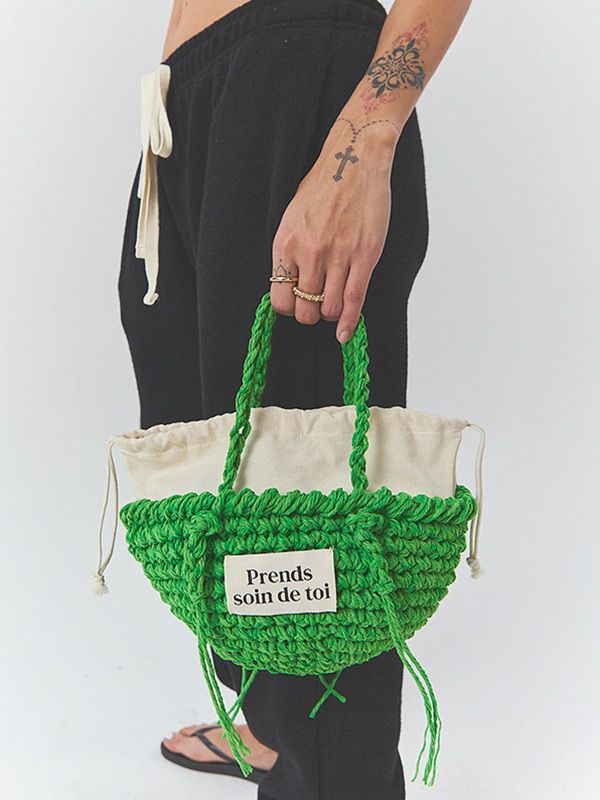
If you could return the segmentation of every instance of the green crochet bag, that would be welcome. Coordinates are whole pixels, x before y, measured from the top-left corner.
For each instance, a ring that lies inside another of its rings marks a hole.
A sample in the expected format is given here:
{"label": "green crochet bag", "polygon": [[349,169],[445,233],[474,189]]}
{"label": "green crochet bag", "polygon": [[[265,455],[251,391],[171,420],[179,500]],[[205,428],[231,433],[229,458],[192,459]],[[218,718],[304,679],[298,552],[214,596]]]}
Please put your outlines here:
{"label": "green crochet bag", "polygon": [[[235,423],[230,432],[228,450],[219,492],[188,493],[157,500],[142,499],[126,504],[120,511],[129,550],[163,600],[197,637],[200,661],[218,719],[244,775],[251,773],[247,750],[233,723],[257,671],[320,676],[324,694],[310,713],[312,717],[329,697],[345,702],[334,686],[342,670],[394,648],[423,695],[427,724],[413,779],[418,775],[421,757],[430,741],[423,779],[429,786],[434,782],[441,726],[435,694],[427,676],[406,642],[428,621],[448,591],[466,543],[467,523],[475,518],[478,502],[465,486],[457,485],[454,496],[446,498],[392,492],[386,486],[369,492],[366,471],[367,433],[369,429],[367,334],[362,316],[354,336],[342,346],[344,374],[344,405],[355,405],[356,417],[349,462],[352,490],[335,489],[329,493],[292,491],[282,494],[274,487],[258,494],[247,487],[235,492],[233,487],[250,429],[250,409],[260,407],[271,348],[271,329],[276,316],[267,293],[258,305],[235,407]],[[262,616],[231,613],[225,585],[226,557],[256,554],[297,553],[304,551],[333,551],[337,610]],[[208,648],[243,668],[242,688],[236,703],[229,710],[225,707]],[[104,586],[102,554],[96,578],[101,592]],[[477,568],[472,524],[470,564]]]}

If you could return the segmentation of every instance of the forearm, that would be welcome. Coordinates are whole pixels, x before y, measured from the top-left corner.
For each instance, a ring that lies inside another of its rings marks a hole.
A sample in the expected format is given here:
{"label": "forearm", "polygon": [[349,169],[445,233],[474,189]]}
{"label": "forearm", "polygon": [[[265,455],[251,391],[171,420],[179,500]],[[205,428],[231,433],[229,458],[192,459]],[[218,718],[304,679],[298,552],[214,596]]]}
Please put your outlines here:
{"label": "forearm", "polygon": [[[335,126],[338,141],[342,125],[347,128],[345,135],[353,149],[351,156],[363,153],[367,158],[379,150],[392,159],[396,144],[405,123],[456,35],[470,5],[470,0],[396,0],[383,26],[377,46],[368,69],[340,113]],[[345,163],[339,175],[344,175]]]}

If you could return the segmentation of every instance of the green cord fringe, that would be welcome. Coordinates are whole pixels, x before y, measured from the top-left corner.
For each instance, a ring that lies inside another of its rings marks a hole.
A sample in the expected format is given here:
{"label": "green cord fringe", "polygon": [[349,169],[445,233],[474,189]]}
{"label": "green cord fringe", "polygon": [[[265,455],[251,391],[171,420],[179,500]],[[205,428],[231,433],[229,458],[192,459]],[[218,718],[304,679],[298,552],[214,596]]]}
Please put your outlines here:
{"label": "green cord fringe", "polygon": [[418,756],[414,774],[411,780],[414,782],[418,776],[422,757],[427,747],[427,741],[429,738],[429,748],[427,761],[424,768],[423,781],[427,786],[433,786],[436,777],[437,761],[441,739],[441,724],[436,697],[428,677],[422,666],[411,651],[406,642],[399,633],[396,613],[388,596],[385,600],[390,630],[396,650],[404,665],[411,675],[421,694],[425,708],[427,723],[424,733],[422,746]]}

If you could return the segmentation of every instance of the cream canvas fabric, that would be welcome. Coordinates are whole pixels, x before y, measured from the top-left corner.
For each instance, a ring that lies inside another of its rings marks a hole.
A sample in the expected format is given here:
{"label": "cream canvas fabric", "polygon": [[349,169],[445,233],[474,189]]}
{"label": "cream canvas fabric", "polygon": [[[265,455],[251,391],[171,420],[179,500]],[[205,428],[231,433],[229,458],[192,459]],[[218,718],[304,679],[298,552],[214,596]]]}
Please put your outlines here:
{"label": "cream canvas fabric", "polygon": [[[348,463],[354,426],[355,406],[330,406],[307,410],[266,407],[253,409],[251,413],[251,429],[234,489],[248,487],[259,493],[273,486],[283,493],[297,488],[305,493],[316,489],[327,493],[336,488],[351,489]],[[386,485],[394,493],[424,494],[446,498],[453,495],[456,487],[456,458],[463,431],[469,422],[396,407],[388,408],[372,407],[368,449],[366,456],[370,491]],[[161,499],[177,494],[206,491],[216,492],[221,480],[234,413],[228,413],[205,420],[156,426],[113,437],[112,441],[124,455],[138,498]]]}
{"label": "cream canvas fabric", "polygon": [[[159,500],[188,493],[217,492],[222,479],[231,429],[235,421],[235,413],[228,413],[205,420],[158,425],[111,437],[107,449],[107,476],[98,532],[98,567],[94,575],[94,589],[99,595],[107,591],[104,573],[113,555],[118,528],[119,490],[113,451],[115,447],[123,454],[138,499]],[[284,493],[296,489],[305,493],[317,489],[325,493],[340,488],[351,491],[349,459],[355,419],[355,406],[331,406],[314,409],[287,409],[272,406],[252,409],[250,417],[251,429],[233,489],[249,488],[258,493],[273,487]],[[421,494],[445,498],[453,496],[456,488],[456,459],[464,428],[470,427],[479,431],[480,437],[475,466],[477,512],[471,523],[468,561],[474,578],[481,570],[477,555],[482,503],[482,462],[486,437],[483,428],[467,420],[447,419],[436,415],[398,407],[387,408],[371,407],[366,464],[370,491],[385,486],[394,493]],[[105,557],[103,546],[103,531],[112,485],[114,497],[114,515],[110,547]]]}

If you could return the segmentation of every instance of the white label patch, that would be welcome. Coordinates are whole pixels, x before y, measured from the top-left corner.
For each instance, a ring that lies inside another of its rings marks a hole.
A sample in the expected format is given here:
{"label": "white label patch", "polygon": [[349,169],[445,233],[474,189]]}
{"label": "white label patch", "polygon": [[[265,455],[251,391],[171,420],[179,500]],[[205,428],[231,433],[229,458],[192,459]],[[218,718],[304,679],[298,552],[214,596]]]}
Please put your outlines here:
{"label": "white label patch", "polygon": [[333,548],[302,551],[224,556],[225,584],[228,611],[233,614],[268,616],[282,614],[335,612],[337,605]]}

